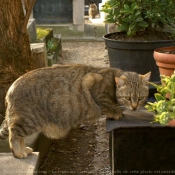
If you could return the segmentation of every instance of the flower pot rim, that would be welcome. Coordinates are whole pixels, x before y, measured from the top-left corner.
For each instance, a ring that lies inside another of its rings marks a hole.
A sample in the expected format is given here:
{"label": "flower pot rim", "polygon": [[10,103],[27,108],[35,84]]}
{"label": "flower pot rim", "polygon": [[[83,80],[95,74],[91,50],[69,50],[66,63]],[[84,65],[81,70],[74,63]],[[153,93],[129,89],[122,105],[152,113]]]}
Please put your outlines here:
{"label": "flower pot rim", "polygon": [[125,32],[113,32],[111,33],[110,33],[103,35],[103,39],[106,40],[113,42],[117,42],[115,41],[122,43],[126,42],[133,43],[148,43],[163,42],[169,42],[172,40],[152,40],[154,41],[148,40],[142,40],[144,41],[138,40],[131,40],[133,41],[125,40],[121,40],[109,39],[108,37],[113,34],[120,33],[127,33]]}
{"label": "flower pot rim", "polygon": [[[163,47],[155,49],[153,54],[155,61],[156,59],[157,64],[164,63],[168,65],[169,63],[172,68],[173,64],[175,64],[175,54],[166,53],[162,53],[159,51],[164,50],[170,51],[171,50],[175,50],[175,46],[171,46],[169,47]],[[175,65],[174,66],[175,68]]]}
{"label": "flower pot rim", "polygon": [[[170,46],[168,47],[161,47],[154,50],[154,52],[156,52],[160,53],[161,50],[171,51],[174,50],[175,52],[175,46]],[[161,54],[170,54],[168,53],[162,53],[161,51]]]}

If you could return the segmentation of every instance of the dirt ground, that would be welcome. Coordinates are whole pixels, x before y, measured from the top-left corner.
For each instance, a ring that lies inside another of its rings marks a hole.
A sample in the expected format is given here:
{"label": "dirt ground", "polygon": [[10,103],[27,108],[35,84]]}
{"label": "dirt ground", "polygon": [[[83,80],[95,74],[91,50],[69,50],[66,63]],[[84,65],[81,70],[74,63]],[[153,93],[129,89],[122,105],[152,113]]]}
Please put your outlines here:
{"label": "dirt ground", "polygon": [[[106,121],[104,116],[93,123],[88,121],[82,124],[77,128],[71,131],[66,138],[59,140],[55,140],[52,145],[48,153],[39,169],[40,174],[49,174],[54,175],[69,174],[74,175],[85,174],[83,175],[89,174],[96,175],[98,174],[103,175],[110,175],[110,169],[109,146],[108,133],[106,133],[105,123]],[[104,42],[63,42],[62,44],[63,50],[59,58],[59,64],[85,64],[89,65],[107,67],[109,66],[107,54],[105,48]]]}

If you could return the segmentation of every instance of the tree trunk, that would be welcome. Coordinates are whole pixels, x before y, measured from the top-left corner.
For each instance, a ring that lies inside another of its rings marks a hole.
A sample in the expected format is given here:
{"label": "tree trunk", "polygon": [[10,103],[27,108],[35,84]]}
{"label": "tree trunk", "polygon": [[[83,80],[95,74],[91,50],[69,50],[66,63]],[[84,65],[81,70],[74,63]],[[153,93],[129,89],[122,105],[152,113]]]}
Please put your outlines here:
{"label": "tree trunk", "polygon": [[4,114],[4,99],[5,93],[6,91],[9,87],[18,77],[27,72],[33,69],[33,59],[31,55],[31,53],[29,39],[27,31],[27,24],[29,16],[29,10],[31,2],[30,0],[24,0],[25,7],[26,11],[26,16],[25,14],[21,0],[0,0],[0,114]]}

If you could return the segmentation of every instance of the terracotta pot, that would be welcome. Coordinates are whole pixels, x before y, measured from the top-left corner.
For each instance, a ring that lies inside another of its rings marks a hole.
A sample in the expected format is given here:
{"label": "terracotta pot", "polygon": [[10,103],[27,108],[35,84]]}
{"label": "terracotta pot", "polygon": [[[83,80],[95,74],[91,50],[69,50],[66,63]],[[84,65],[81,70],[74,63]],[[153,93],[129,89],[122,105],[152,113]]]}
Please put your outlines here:
{"label": "terracotta pot", "polygon": [[175,127],[175,119],[174,119],[170,121],[169,120],[168,126],[170,126]]}
{"label": "terracotta pot", "polygon": [[[162,75],[170,76],[174,73],[175,67],[175,46],[171,46],[173,47],[165,47],[159,48],[154,50],[154,56],[153,54],[155,61],[156,59],[156,63],[159,68],[159,72],[161,76]],[[168,92],[166,95],[166,98],[170,99],[170,95]],[[172,52],[174,53],[171,53]]]}
{"label": "terracotta pot", "polygon": [[[175,46],[171,46],[173,47],[165,47],[159,48],[154,50],[154,56],[153,54],[155,61],[156,59],[156,63],[159,68],[159,71],[161,75],[171,76],[173,73],[175,69],[175,53],[174,54],[170,54],[169,52],[175,51]],[[165,50],[167,53],[163,53]]]}

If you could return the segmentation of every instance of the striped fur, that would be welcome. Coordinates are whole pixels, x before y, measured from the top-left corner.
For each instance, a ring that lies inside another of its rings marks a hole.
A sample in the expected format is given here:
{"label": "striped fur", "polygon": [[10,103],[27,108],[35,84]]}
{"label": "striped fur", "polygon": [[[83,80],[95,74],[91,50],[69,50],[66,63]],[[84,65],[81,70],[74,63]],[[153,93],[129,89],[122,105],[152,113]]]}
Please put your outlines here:
{"label": "striped fur", "polygon": [[[9,141],[10,147],[15,157],[20,158],[26,158],[28,154],[32,154],[32,149],[25,146],[24,141],[25,137],[37,132],[43,132],[47,137],[58,139],[63,137],[74,127],[86,120],[92,120],[101,116],[105,115],[110,118],[118,119],[122,117],[122,108],[117,104],[123,105],[129,108],[136,109],[135,102],[139,93],[144,99],[138,101],[138,107],[143,105],[148,94],[148,81],[150,74],[143,76],[131,72],[127,73],[115,68],[98,68],[90,66],[80,65],[57,65],[55,66],[43,68],[32,71],[24,75],[15,81],[8,90],[6,97],[6,103],[7,105],[4,126],[0,132],[0,138],[3,139],[9,134]],[[130,102],[130,106],[128,101],[126,102],[126,95]],[[132,106],[131,101],[135,104]]]}
{"label": "striped fur", "polygon": [[0,139],[3,139],[4,140],[5,138],[6,140],[9,134],[9,132],[7,122],[8,121],[4,120],[1,126],[2,128],[0,130]]}

